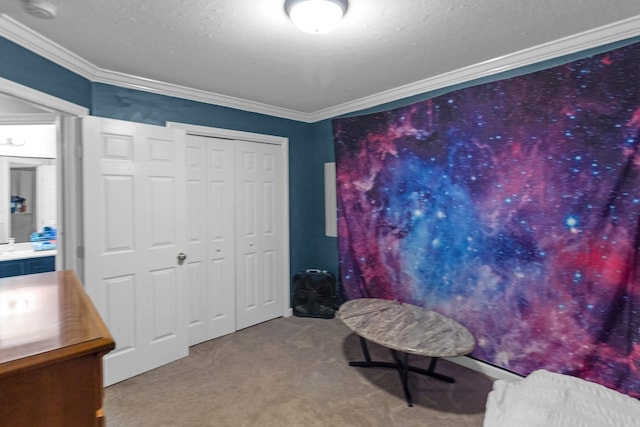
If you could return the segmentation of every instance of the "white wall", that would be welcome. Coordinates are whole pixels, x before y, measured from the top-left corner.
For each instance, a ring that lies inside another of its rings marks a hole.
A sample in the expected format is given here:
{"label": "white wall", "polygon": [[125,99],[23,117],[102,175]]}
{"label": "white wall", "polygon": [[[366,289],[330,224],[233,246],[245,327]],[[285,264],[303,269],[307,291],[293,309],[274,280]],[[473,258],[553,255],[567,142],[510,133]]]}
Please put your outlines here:
{"label": "white wall", "polygon": [[54,124],[40,124],[36,125],[0,125],[0,156],[43,158],[47,158],[51,159],[56,158],[56,150],[57,126]]}
{"label": "white wall", "polygon": [[53,226],[57,227],[57,186],[56,165],[43,165],[36,168],[36,195],[37,217],[36,228],[40,231],[45,226]]}

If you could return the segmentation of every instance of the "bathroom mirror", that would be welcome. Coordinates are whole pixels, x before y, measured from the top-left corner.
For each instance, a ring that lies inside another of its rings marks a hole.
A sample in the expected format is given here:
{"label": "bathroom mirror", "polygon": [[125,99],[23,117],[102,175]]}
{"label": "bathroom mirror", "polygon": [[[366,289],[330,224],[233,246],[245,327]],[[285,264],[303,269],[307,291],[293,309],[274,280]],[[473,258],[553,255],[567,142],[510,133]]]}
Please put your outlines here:
{"label": "bathroom mirror", "polygon": [[32,233],[39,231],[45,226],[57,226],[57,178],[56,167],[57,135],[56,124],[26,124],[10,125],[0,124],[0,243],[7,243],[10,237],[14,237],[16,243],[29,242]]}
{"label": "bathroom mirror", "polygon": [[43,159],[9,158],[10,178],[10,206],[9,237],[14,237],[16,243],[29,242],[31,234],[37,231],[41,231],[44,226],[56,226],[56,168],[55,159]]}

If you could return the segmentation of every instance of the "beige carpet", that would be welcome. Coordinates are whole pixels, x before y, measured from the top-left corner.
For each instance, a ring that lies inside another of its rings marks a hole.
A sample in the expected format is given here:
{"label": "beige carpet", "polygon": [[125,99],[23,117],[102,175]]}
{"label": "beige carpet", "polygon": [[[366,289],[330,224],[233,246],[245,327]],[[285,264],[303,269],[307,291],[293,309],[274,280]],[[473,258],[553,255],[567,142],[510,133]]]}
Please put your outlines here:
{"label": "beige carpet", "polygon": [[[493,382],[486,376],[443,360],[439,361],[437,371],[456,378],[456,383],[450,384],[410,372],[409,384],[414,400],[414,407],[407,407],[397,371],[389,369],[349,367],[348,360],[362,360],[358,337],[353,334],[337,319],[329,320],[292,317],[277,319],[192,347],[188,357],[107,388],[105,394],[105,409],[108,427],[199,427],[290,426],[294,427],[349,426],[411,427],[416,426],[455,427],[482,426],[486,398]],[[371,344],[372,359],[392,360],[388,350]],[[410,356],[411,363],[426,368],[430,359]]]}

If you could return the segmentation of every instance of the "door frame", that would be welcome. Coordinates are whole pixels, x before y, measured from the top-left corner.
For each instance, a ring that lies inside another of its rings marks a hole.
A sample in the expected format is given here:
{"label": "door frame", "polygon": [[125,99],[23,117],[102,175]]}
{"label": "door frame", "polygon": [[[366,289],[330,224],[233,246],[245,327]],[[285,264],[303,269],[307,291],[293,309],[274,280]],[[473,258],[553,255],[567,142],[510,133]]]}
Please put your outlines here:
{"label": "door frame", "polygon": [[[80,210],[82,203],[81,197],[82,191],[76,187],[81,184],[81,168],[79,155],[80,139],[78,118],[87,116],[91,113],[88,108],[82,106],[0,77],[0,92],[51,109],[53,113],[60,115],[58,143],[58,152],[61,165],[58,174],[58,183],[62,189],[62,194],[58,196],[58,217],[63,219],[58,225],[62,246],[56,258],[56,269],[74,269],[83,280],[82,261],[82,216]],[[283,258],[282,263],[283,277],[289,277],[290,261],[289,195],[289,138],[227,129],[217,128],[174,122],[166,122],[166,126],[185,130],[189,134],[280,145],[284,165],[288,165],[283,169],[282,186],[283,201],[281,222],[283,233]],[[292,315],[290,304],[290,288],[288,283],[283,283],[283,316],[287,317]]]}
{"label": "door frame", "polygon": [[[166,122],[166,126],[179,129],[185,130],[188,135],[192,135],[244,141],[250,142],[271,144],[279,146],[282,157],[282,163],[284,166],[282,173],[282,184],[280,189],[282,192],[282,210],[283,214],[281,220],[283,244],[282,263],[281,265],[283,278],[289,278],[290,262],[290,239],[289,216],[289,138],[270,135],[196,125],[174,122]],[[290,307],[290,287],[288,282],[282,284],[283,310],[282,317],[288,317],[292,315],[292,310]]]}
{"label": "door frame", "polygon": [[81,254],[79,250],[82,244],[80,207],[82,202],[80,194],[76,187],[80,181],[78,178],[81,174],[80,165],[77,148],[79,144],[79,129],[76,124],[77,118],[89,115],[89,109],[84,107],[31,88],[7,79],[0,77],[0,92],[51,110],[53,114],[58,115],[57,158],[58,162],[57,183],[59,190],[57,206],[59,242],[58,253],[56,257],[56,270],[68,269],[75,270],[82,280],[82,265]]}

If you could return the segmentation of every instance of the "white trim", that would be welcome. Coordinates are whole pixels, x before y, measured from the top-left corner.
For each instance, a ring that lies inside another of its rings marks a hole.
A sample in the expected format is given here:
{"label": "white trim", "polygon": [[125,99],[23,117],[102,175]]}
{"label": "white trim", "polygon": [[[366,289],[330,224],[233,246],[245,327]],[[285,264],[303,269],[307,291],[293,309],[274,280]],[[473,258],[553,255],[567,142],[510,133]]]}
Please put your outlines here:
{"label": "white trim", "polygon": [[289,317],[293,314],[290,305],[290,286],[289,282],[290,270],[290,235],[289,212],[289,140],[285,137],[274,136],[227,129],[217,128],[174,122],[167,122],[166,126],[170,128],[180,129],[184,130],[187,134],[219,138],[241,140],[246,141],[279,145],[281,150],[282,158],[284,167],[282,173],[282,198],[283,202],[281,224],[283,232],[283,254],[282,258],[283,279],[286,280],[283,284],[283,317]]}
{"label": "white trim", "polygon": [[61,66],[86,78],[92,75],[97,68],[96,66],[58,44],[36,32],[5,14],[0,14],[0,35],[25,48]]}
{"label": "white trim", "polygon": [[169,83],[138,77],[112,71],[97,69],[94,75],[90,80],[97,82],[116,85],[122,87],[133,89],[195,101],[266,115],[299,121],[307,122],[309,115],[301,112],[225,95],[205,91]]}
{"label": "white trim", "polygon": [[0,77],[0,92],[7,95],[13,96],[20,99],[37,104],[41,107],[44,107],[58,113],[75,116],[85,116],[89,114],[89,109],[84,107],[53,96],[36,90],[7,79]]}
{"label": "white trim", "polygon": [[84,259],[78,259],[78,247],[83,245],[83,217],[82,192],[83,186],[82,179],[81,160],[77,155],[78,149],[81,145],[80,136],[80,118],[65,115],[59,122],[59,136],[61,143],[59,161],[59,166],[62,170],[62,174],[59,174],[59,188],[63,188],[63,194],[59,196],[58,213],[59,228],[62,232],[65,243],[62,247],[62,252],[64,264],[60,268],[74,270],[84,284]]}
{"label": "white trim", "polygon": [[5,14],[0,14],[0,35],[67,69],[93,82],[99,82],[212,104],[277,117],[311,123],[370,108],[386,103],[444,88],[483,77],[575,53],[640,35],[640,15],[606,25],[456,70],[334,106],[309,113],[282,108],[252,101],[204,91],[102,69],[94,65],[16,21]]}
{"label": "white trim", "polygon": [[281,224],[283,237],[283,282],[283,298],[284,304],[283,311],[283,317],[288,317],[292,315],[290,295],[291,297],[290,276],[290,230],[289,211],[290,207],[289,202],[289,147],[288,138],[283,138],[281,149],[283,158],[283,175],[282,179],[283,205]]}
{"label": "white trim", "polygon": [[51,113],[23,113],[25,114],[20,114],[0,115],[0,124],[15,124],[26,125],[49,124],[57,124],[58,120],[58,115]]}
{"label": "white trim", "polygon": [[284,137],[234,130],[221,128],[217,128],[169,121],[165,123],[167,127],[175,128],[185,130],[187,134],[219,138],[244,140],[245,141],[288,145],[288,138]]}
{"label": "white trim", "polygon": [[509,381],[515,381],[523,378],[522,376],[478,360],[466,356],[446,358],[446,360],[456,364],[486,375],[494,379],[499,379]]}

